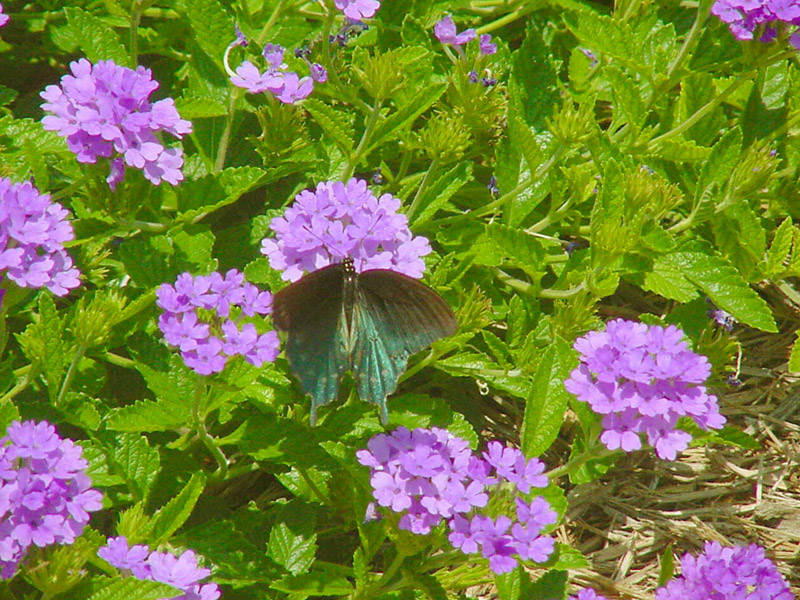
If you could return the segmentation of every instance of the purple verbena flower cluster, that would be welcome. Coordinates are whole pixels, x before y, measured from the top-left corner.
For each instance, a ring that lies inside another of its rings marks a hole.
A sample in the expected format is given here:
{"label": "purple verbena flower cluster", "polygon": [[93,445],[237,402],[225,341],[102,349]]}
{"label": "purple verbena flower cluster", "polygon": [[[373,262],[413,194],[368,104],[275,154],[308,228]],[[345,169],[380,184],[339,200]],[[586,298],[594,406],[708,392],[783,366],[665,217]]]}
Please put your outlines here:
{"label": "purple verbena flower cluster", "polygon": [[164,283],[157,290],[157,305],[164,311],[159,318],[159,327],[168,343],[179,348],[186,364],[198,373],[205,375],[223,371],[229,356],[241,355],[253,365],[259,366],[266,362],[273,362],[279,353],[279,339],[276,332],[271,330],[259,335],[254,324],[249,321],[239,326],[243,316],[265,315],[272,312],[272,295],[268,292],[262,292],[254,285],[244,281],[244,276],[233,268],[224,275],[215,272],[207,276],[192,276],[189,272],[179,275],[174,286]]}
{"label": "purple verbena flower cluster", "polygon": [[3,7],[1,3],[0,6],[0,27],[2,27],[6,25],[10,19],[8,15],[3,13]]}
{"label": "purple verbena flower cluster", "polygon": [[74,239],[73,227],[66,218],[69,213],[60,204],[51,202],[49,195],[40,193],[30,182],[15,184],[8,179],[0,178],[0,271],[19,286],[38,288],[45,286],[56,295],[62,296],[80,284],[79,272],[64,248],[64,243]]}
{"label": "purple verbena flower cluster", "polygon": [[92,512],[102,508],[102,494],[91,487],[91,481],[86,474],[88,463],[82,456],[82,448],[70,440],[60,438],[53,426],[46,422],[16,421],[8,427],[6,435],[0,441],[0,578],[11,579],[30,546],[42,547],[54,544],[72,544],[82,532]]}
{"label": "purple verbena flower cluster", "polygon": [[515,498],[516,510],[515,519],[502,515],[494,519],[474,510],[485,508],[489,502],[490,491],[495,491],[504,483],[514,484],[515,491],[526,495],[533,488],[547,487],[548,482],[543,463],[536,459],[527,460],[519,450],[503,446],[498,442],[491,442],[481,458],[471,452],[466,441],[438,428],[409,430],[401,427],[390,434],[379,434],[370,439],[367,449],[356,452],[359,462],[371,468],[371,483],[375,500],[381,506],[402,514],[398,527],[419,534],[426,534],[443,521],[447,523],[451,545],[468,554],[480,552],[496,574],[511,571],[520,559],[545,562],[554,549],[554,539],[541,533],[543,528],[556,522],[557,515],[542,496],[528,502],[519,497]]}
{"label": "purple verbena flower cluster", "polygon": [[267,256],[273,269],[282,271],[283,280],[296,281],[303,273],[319,269],[348,256],[352,258],[357,272],[372,269],[390,269],[419,279],[426,268],[422,257],[432,252],[427,238],[412,235],[405,215],[397,213],[401,201],[387,193],[378,198],[368,189],[366,181],[353,178],[345,184],[337,181],[320,183],[314,191],[305,190],[296,196],[294,204],[287,208],[283,216],[274,218],[270,226],[276,237],[263,239],[261,252]]}
{"label": "purple verbena flower cluster", "polygon": [[314,82],[323,83],[327,81],[327,73],[323,66],[316,63],[310,63],[306,57],[306,53],[301,53],[301,57],[305,60],[309,67],[310,75],[302,78],[295,72],[287,70],[288,66],[284,61],[285,50],[282,46],[274,44],[267,44],[263,50],[263,55],[268,65],[266,71],[262,73],[251,61],[243,61],[229,79],[233,84],[254,93],[271,92],[281,103],[292,104],[307,97],[313,92]]}
{"label": "purple verbena flower cluster", "polygon": [[696,557],[687,552],[681,559],[681,575],[655,591],[655,600],[773,600],[793,600],[794,596],[788,585],[772,562],[766,556],[764,550],[755,544],[747,546],[723,547],[718,542],[706,542],[702,553]]}
{"label": "purple verbena flower cluster", "polygon": [[380,2],[377,0],[334,0],[336,8],[342,11],[347,18],[355,20],[360,20],[366,18],[372,18],[380,7]]}
{"label": "purple verbena flower cluster", "polygon": [[570,596],[568,600],[608,600],[603,596],[598,594],[594,589],[590,588],[584,588],[578,592],[577,596]]}
{"label": "purple verbena flower cluster", "polygon": [[[445,16],[434,25],[434,35],[441,43],[451,45],[457,48],[475,39],[478,37],[475,30],[471,28],[467,29],[460,33],[458,32],[455,24],[450,16]],[[492,38],[490,34],[481,34],[479,40],[479,50],[481,54],[488,55],[496,53],[497,49],[497,45],[491,42]]]}
{"label": "purple verbena flower cluster", "polygon": [[640,434],[646,434],[648,441],[661,459],[672,460],[689,445],[691,435],[674,427],[680,417],[691,417],[701,429],[720,429],[726,420],[719,412],[716,397],[707,393],[704,383],[710,374],[710,366],[706,358],[691,351],[684,340],[684,332],[674,326],[660,327],[618,319],[608,323],[605,331],[591,332],[575,341],[574,347],[580,354],[581,363],[565,382],[566,389],[591,406],[593,411],[604,416],[601,440],[610,451],[620,448],[627,453],[642,447]]}
{"label": "purple verbena flower cluster", "polygon": [[166,552],[151,551],[146,545],[136,545],[129,547],[126,537],[109,538],[106,545],[98,550],[98,555],[116,568],[128,572],[140,580],[150,580],[170,585],[184,592],[184,595],[176,597],[172,600],[216,600],[221,594],[219,587],[214,583],[199,584],[200,580],[210,576],[210,569],[198,567],[195,553],[191,550],[185,551],[178,557]]}
{"label": "purple verbena flower cluster", "polygon": [[739,40],[752,40],[757,32],[760,33],[759,40],[763,42],[769,42],[776,38],[780,29],[785,29],[791,26],[794,31],[789,38],[790,42],[795,48],[800,49],[800,34],[794,27],[800,24],[800,3],[795,0],[716,0],[711,9],[711,13],[727,24],[734,37]]}
{"label": "purple verbena flower cluster", "polygon": [[66,138],[69,149],[76,154],[78,162],[95,163],[98,157],[111,158],[111,172],[107,180],[112,189],[123,179],[126,165],[142,170],[146,179],[157,185],[163,180],[175,185],[182,181],[183,156],[181,148],[165,148],[156,134],[164,131],[179,138],[191,131],[191,123],[180,118],[172,99],[168,98],[151,103],[149,97],[160,85],[153,80],[151,71],[141,66],[134,70],[117,65],[112,61],[99,61],[94,65],[84,58],[70,64],[72,75],[62,76],[61,85],[49,85],[40,95],[46,101],[41,107],[50,113],[42,119],[43,128],[53,131]]}

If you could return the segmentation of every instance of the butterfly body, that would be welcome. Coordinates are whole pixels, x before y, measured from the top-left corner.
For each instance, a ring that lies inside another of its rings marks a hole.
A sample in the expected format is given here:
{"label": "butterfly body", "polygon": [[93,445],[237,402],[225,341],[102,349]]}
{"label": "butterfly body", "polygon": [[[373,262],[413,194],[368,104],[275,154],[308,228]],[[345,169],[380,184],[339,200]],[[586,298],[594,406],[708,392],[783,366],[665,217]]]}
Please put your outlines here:
{"label": "butterfly body", "polygon": [[311,422],[316,421],[316,408],[336,399],[341,378],[346,371],[352,371],[360,398],[379,406],[383,422],[387,421],[386,397],[394,391],[410,356],[436,340],[454,333],[457,328],[455,317],[445,302],[435,291],[414,279],[390,270],[377,269],[356,273],[352,260],[348,258],[341,262],[310,273],[277,293],[273,303],[273,318],[276,328],[287,332],[286,354],[303,390],[312,397]]}

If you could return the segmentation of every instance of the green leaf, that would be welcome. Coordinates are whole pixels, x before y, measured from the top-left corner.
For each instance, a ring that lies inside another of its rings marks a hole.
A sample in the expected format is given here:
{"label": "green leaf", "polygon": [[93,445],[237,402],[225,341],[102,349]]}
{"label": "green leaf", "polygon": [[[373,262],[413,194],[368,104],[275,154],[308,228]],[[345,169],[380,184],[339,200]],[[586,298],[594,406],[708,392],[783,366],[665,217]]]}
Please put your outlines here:
{"label": "green leaf", "polygon": [[115,471],[122,474],[128,486],[133,492],[136,498],[140,500],[146,499],[153,484],[158,476],[160,468],[160,459],[158,450],[151,447],[146,437],[133,434],[123,434],[118,436],[119,444],[113,451],[113,460],[116,467]]}
{"label": "green leaf", "polygon": [[224,4],[218,0],[181,0],[174,6],[189,22],[194,32],[193,40],[198,44],[217,65],[221,66],[224,53],[229,43],[235,39],[234,22],[227,12]]}
{"label": "green leaf", "polygon": [[644,281],[642,285],[643,290],[653,292],[671,300],[686,303],[697,297],[698,293],[696,286],[684,276],[679,265],[668,256],[660,257],[653,263],[652,271],[645,274]]}
{"label": "green leaf", "polygon": [[742,148],[742,131],[736,127],[726,133],[713,147],[703,167],[697,186],[695,196],[695,205],[699,202],[703,194],[713,185],[724,186],[728,181],[741,156]]}
{"label": "green leaf", "polygon": [[373,150],[387,141],[400,137],[400,133],[410,128],[416,120],[420,116],[438,101],[447,88],[445,84],[434,81],[432,85],[424,86],[406,103],[395,112],[391,114],[375,128],[368,151],[365,152],[365,156]]}
{"label": "green leaf", "polygon": [[244,166],[227,168],[216,174],[210,174],[192,181],[186,181],[176,189],[178,200],[178,207],[182,220],[193,223],[200,216],[210,214],[238,200],[243,194],[260,185],[267,183],[275,175],[257,167]]}
{"label": "green leaf", "polygon": [[556,543],[557,552],[556,559],[550,568],[563,571],[588,568],[591,566],[587,558],[579,551],[565,544]]}
{"label": "green leaf", "polygon": [[716,306],[728,312],[741,322],[763,331],[776,332],[777,328],[768,304],[752,290],[739,273],[723,258],[716,254],[710,245],[698,241],[685,244],[683,250],[671,254],[664,258],[669,260],[681,270],[685,276],[710,297]]}
{"label": "green leaf", "polygon": [[410,225],[412,229],[420,227],[428,222],[435,215],[437,211],[446,206],[451,197],[465,185],[472,180],[472,165],[464,160],[441,175],[432,183],[427,188],[420,203],[421,209],[413,218]]}
{"label": "green leaf", "polygon": [[569,345],[562,339],[557,336],[542,354],[531,387],[531,394],[526,401],[521,442],[521,448],[526,456],[533,457],[541,455],[555,440],[561,427],[563,417],[568,405],[569,395],[563,383],[575,365],[575,356]]}
{"label": "green leaf", "polygon": [[354,144],[352,137],[353,131],[353,123],[352,112],[339,111],[329,105],[314,98],[308,98],[303,102],[303,106],[320,126],[323,130],[339,147],[344,154],[348,154],[352,151]]}
{"label": "green leaf", "polygon": [[788,371],[795,373],[800,373],[800,329],[795,334],[796,338],[792,348],[788,364]]}
{"label": "green leaf", "polygon": [[39,331],[42,337],[44,356],[42,367],[47,385],[50,401],[54,402],[58,396],[64,370],[64,357],[63,326],[52,297],[48,292],[42,291],[39,296]]}
{"label": "green leaf", "polygon": [[254,504],[239,510],[233,518],[220,518],[206,521],[181,534],[181,541],[207,559],[207,563],[214,564],[214,581],[231,583],[239,586],[251,581],[260,585],[274,580],[285,574],[284,570],[265,556],[261,535],[249,540],[255,530],[261,532],[263,524],[259,521],[264,515]]}
{"label": "green leaf", "polygon": [[[512,264],[530,273],[543,268],[544,250],[540,241],[535,237],[519,229],[496,223],[490,223],[485,229],[485,240],[489,242],[495,251],[495,256],[501,256],[503,261],[507,260]],[[476,253],[476,264],[483,264],[481,254],[483,245],[479,242],[473,249]]]}
{"label": "green leaf", "polygon": [[771,244],[767,252],[766,265],[766,272],[768,277],[776,277],[786,269],[783,263],[789,256],[791,249],[795,231],[791,218],[786,217],[781,223],[776,230]]}
{"label": "green leaf", "polygon": [[481,333],[484,342],[497,362],[502,368],[506,368],[508,365],[508,349],[503,341],[490,331],[484,329]]}
{"label": "green leaf", "polygon": [[558,83],[559,79],[553,61],[553,56],[547,41],[548,27],[531,20],[528,21],[525,39],[522,44],[512,55],[512,67],[509,79],[509,111],[517,115],[537,133],[547,130],[547,119],[553,116],[554,109],[559,103]]}
{"label": "green leaf", "polygon": [[270,530],[267,548],[267,555],[295,576],[308,571],[314,563],[317,546],[314,531],[316,520],[316,515],[311,506],[300,502],[292,502],[280,508],[279,520]]}
{"label": "green leaf", "polygon": [[727,258],[746,280],[754,283],[763,279],[763,274],[760,269],[766,250],[766,233],[758,216],[744,201],[728,207],[722,213],[718,213],[710,223],[713,230],[717,249]]}
{"label": "green leaf", "polygon": [[189,401],[176,401],[168,399],[153,401],[148,400],[137,401],[130,405],[117,409],[113,409],[108,416],[107,423],[108,429],[113,431],[141,433],[145,432],[172,431],[184,426],[191,420]]}
{"label": "green leaf", "polygon": [[295,576],[288,576],[269,584],[271,589],[288,593],[309,596],[344,596],[353,593],[352,585],[345,577],[331,573],[319,571],[311,571],[311,572]]}
{"label": "green leaf", "polygon": [[675,560],[673,547],[673,543],[671,541],[661,554],[659,564],[658,586],[660,587],[665,585],[673,577],[675,570]]}
{"label": "green leaf", "polygon": [[497,597],[501,600],[520,600],[522,589],[522,574],[521,569],[515,568],[510,572],[502,574],[496,574],[494,577],[495,586],[497,590]]}
{"label": "green leaf", "polygon": [[191,514],[205,486],[205,476],[201,473],[194,473],[191,478],[178,495],[173,498],[157,512],[153,516],[149,524],[149,537],[154,548],[165,542],[184,524]]}
{"label": "green leaf", "polygon": [[206,118],[223,117],[228,115],[228,108],[225,104],[206,97],[195,97],[189,96],[176,99],[176,107],[180,115],[183,119],[192,120]]}
{"label": "green leaf", "polygon": [[695,141],[682,139],[668,138],[658,142],[655,147],[648,150],[648,155],[675,162],[696,162],[706,160],[711,152],[710,148],[705,147],[698,145]]}
{"label": "green leaf", "polygon": [[[706,445],[706,441],[727,444],[750,450],[762,450],[762,445],[755,438],[743,431],[735,427],[730,426],[726,426],[721,430],[703,431],[698,428],[690,427],[684,428],[691,431],[694,438],[698,438],[698,445]],[[699,439],[698,436],[704,436]],[[696,445],[693,441],[692,445]]]}
{"label": "green leaf", "polygon": [[[678,99],[676,120],[682,123],[700,110],[707,104],[712,101],[717,94],[713,76],[709,73],[702,72],[692,74],[681,81],[680,91]],[[691,139],[702,146],[710,145],[717,137],[725,124],[725,119],[721,106],[717,107],[695,123],[683,134],[687,139]]]}
{"label": "green leaf", "polygon": [[611,85],[614,101],[614,116],[610,131],[616,131],[626,123],[631,126],[636,136],[645,122],[647,114],[640,87],[633,79],[616,66],[608,66],[603,69],[604,75]]}
{"label": "green leaf", "polygon": [[191,421],[191,404],[195,394],[194,377],[188,369],[180,363],[181,358],[173,358],[170,371],[165,374],[137,361],[136,367],[156,397],[156,401],[139,401],[127,406],[112,410],[108,418],[107,425],[109,430],[133,432],[168,431],[184,426]]}
{"label": "green leaf", "polygon": [[121,44],[115,31],[101,19],[79,8],[64,8],[65,15],[75,43],[79,46],[90,62],[96,63],[100,60],[111,60],[121,66],[131,66],[126,48]]}
{"label": "green leaf", "polygon": [[[89,596],[87,600],[158,600],[164,598],[173,598],[179,596],[182,592],[166,584],[148,580],[144,580],[133,577],[109,579],[105,578],[108,583],[102,584]],[[104,580],[100,579],[97,583]]]}
{"label": "green leaf", "polygon": [[525,600],[547,600],[562,599],[567,596],[568,576],[568,572],[561,570],[549,570],[541,577],[526,589],[524,595]]}

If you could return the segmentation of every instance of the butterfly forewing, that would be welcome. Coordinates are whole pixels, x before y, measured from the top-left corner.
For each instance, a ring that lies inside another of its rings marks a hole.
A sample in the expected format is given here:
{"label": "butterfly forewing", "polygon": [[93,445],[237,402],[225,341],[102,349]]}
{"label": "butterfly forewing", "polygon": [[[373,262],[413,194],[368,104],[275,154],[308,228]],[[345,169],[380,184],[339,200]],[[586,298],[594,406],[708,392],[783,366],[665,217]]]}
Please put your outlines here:
{"label": "butterfly forewing", "polygon": [[360,398],[380,406],[382,422],[387,421],[386,396],[394,391],[410,356],[438,339],[453,334],[458,326],[451,309],[434,291],[417,280],[389,270],[368,270],[356,276],[352,270],[352,261],[346,258],[343,264],[332,265],[311,273],[277,293],[273,303],[273,318],[276,328],[287,332],[286,355],[304,391],[312,396],[311,422],[315,422],[316,408],[336,399],[341,378],[346,369],[352,370]]}
{"label": "butterfly forewing", "polygon": [[383,420],[387,418],[386,397],[394,391],[411,355],[426,347],[436,340],[453,334],[457,328],[455,317],[447,304],[430,288],[410,277],[388,270],[371,270],[361,274],[358,278],[351,337],[353,346],[350,357],[350,367],[354,374],[360,397],[379,406]]}
{"label": "butterfly forewing", "polygon": [[303,391],[312,396],[312,407],[311,420],[314,424],[317,407],[329,403],[337,397],[341,377],[348,368],[349,345],[347,328],[343,318],[343,270],[341,265],[335,264],[310,273],[277,293],[273,301],[273,321],[276,328],[287,332],[286,354],[293,370],[300,381]]}

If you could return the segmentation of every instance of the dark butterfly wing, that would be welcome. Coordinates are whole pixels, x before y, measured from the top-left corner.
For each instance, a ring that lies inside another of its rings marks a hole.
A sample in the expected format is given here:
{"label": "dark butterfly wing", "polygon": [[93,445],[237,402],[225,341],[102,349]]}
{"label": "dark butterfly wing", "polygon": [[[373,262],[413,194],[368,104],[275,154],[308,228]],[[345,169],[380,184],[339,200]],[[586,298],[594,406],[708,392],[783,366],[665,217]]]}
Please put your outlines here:
{"label": "dark butterfly wing", "polygon": [[310,273],[275,294],[273,301],[273,322],[276,328],[288,332],[285,351],[293,371],[299,379],[303,391],[312,397],[311,423],[315,425],[317,408],[336,399],[341,378],[349,365],[348,356],[349,341],[343,315],[343,267],[338,263]]}
{"label": "dark butterfly wing", "polygon": [[352,348],[350,358],[350,367],[353,372],[360,398],[378,405],[384,424],[388,419],[386,397],[396,389],[399,378],[405,370],[409,356],[423,349],[436,340],[453,334],[457,329],[457,322],[450,308],[437,293],[417,280],[389,270],[369,270],[358,275],[355,303],[351,328]]}

